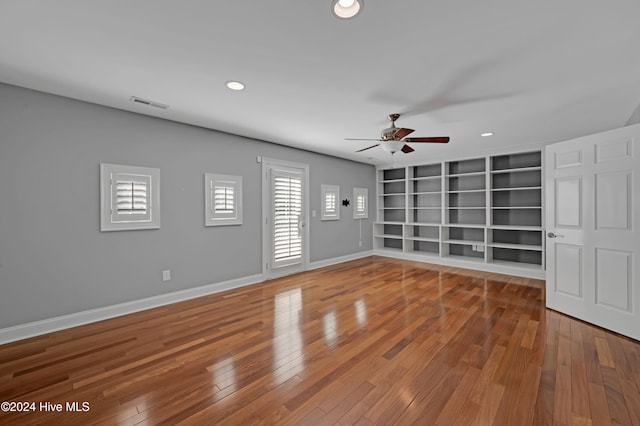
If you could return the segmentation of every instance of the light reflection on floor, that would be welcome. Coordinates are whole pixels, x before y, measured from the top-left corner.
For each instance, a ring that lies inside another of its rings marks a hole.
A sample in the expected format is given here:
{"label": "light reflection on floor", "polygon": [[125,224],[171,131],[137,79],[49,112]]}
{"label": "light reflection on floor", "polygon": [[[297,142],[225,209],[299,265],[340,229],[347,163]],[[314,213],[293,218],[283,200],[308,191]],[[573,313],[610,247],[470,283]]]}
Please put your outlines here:
{"label": "light reflection on floor", "polygon": [[364,328],[367,324],[367,311],[366,304],[363,299],[358,299],[354,304],[356,312],[356,318],[359,326]]}
{"label": "light reflection on floor", "polygon": [[274,298],[275,318],[274,317],[273,363],[274,380],[276,384],[280,384],[304,370],[305,362],[304,357],[302,333],[300,329],[300,323],[302,304],[302,293],[300,288],[298,288],[276,294]]}
{"label": "light reflection on floor", "polygon": [[337,330],[337,324],[336,313],[334,309],[323,316],[323,328],[325,341],[327,346],[332,346],[336,343],[338,335]]}
{"label": "light reflection on floor", "polygon": [[214,377],[214,382],[219,389],[225,389],[229,387],[228,391],[231,393],[236,391],[236,375],[234,362],[232,356],[228,356],[228,357],[216,363],[213,369]]}

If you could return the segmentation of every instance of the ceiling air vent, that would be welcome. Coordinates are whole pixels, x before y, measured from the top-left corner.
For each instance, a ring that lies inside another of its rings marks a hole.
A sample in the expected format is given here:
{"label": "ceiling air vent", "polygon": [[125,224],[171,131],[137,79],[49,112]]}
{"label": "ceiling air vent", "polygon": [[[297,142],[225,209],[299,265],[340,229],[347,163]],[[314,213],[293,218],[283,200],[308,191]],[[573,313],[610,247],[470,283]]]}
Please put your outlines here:
{"label": "ceiling air vent", "polygon": [[136,103],[156,108],[163,109],[165,110],[169,108],[169,105],[164,104],[132,96],[129,101]]}

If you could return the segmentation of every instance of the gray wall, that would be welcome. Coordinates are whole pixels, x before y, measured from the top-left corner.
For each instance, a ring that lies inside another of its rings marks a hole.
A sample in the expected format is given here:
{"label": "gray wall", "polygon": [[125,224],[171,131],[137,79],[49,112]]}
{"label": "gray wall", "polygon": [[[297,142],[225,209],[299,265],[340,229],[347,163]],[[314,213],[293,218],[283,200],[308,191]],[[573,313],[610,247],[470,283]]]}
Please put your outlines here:
{"label": "gray wall", "polygon": [[[0,84],[0,328],[16,325],[227,280],[261,273],[261,200],[260,167],[256,155],[310,164],[310,207],[319,213],[310,220],[310,258],[312,262],[372,249],[372,225],[375,209],[375,169],[371,166],[300,150],[108,108],[11,86]],[[99,233],[99,163],[147,166],[161,168],[161,229]],[[203,172],[243,175],[244,222],[242,226],[204,227]],[[359,248],[359,225],[352,217],[352,206],[341,209],[341,221],[320,222],[320,187],[322,183],[341,185],[341,198],[351,198],[353,186],[370,188],[369,219],[362,222],[363,245]],[[172,269],[172,281],[161,282],[162,269]]]}

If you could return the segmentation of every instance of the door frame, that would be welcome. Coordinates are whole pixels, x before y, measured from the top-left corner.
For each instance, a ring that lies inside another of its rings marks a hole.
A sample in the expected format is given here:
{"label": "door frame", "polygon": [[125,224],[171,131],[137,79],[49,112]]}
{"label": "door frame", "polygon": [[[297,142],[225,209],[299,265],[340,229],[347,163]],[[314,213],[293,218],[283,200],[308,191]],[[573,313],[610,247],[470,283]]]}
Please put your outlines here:
{"label": "door frame", "polygon": [[262,193],[262,275],[264,280],[287,275],[287,272],[281,274],[273,273],[270,263],[272,257],[271,246],[270,224],[271,218],[271,187],[269,179],[269,169],[276,167],[282,167],[300,169],[303,173],[303,201],[302,218],[303,222],[302,261],[302,271],[307,271],[310,260],[309,249],[309,238],[310,234],[309,229],[309,165],[307,164],[265,157],[261,157],[262,166],[261,171]]}

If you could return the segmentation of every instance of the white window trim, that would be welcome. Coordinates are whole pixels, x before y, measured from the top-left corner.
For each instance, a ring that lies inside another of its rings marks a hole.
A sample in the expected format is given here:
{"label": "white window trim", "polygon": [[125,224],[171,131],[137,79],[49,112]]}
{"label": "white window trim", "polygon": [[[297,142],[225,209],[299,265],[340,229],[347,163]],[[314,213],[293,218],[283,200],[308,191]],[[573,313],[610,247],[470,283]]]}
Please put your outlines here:
{"label": "white window trim", "polygon": [[[154,229],[160,228],[160,168],[155,168],[119,165],[100,163],[101,219],[101,232],[131,230]],[[116,204],[117,200],[113,194],[117,192],[117,181],[118,177],[144,183],[146,187],[146,204],[147,208],[144,214],[137,215],[133,214],[128,215],[118,214]]]}
{"label": "white window trim", "polygon": [[[321,184],[321,221],[332,220],[340,220],[340,187],[337,185],[333,185]],[[327,210],[327,196],[333,196],[335,200],[335,210]]]}
{"label": "white window trim", "polygon": [[[368,188],[363,188],[353,187],[353,195],[354,199],[353,201],[354,205],[353,212],[353,219],[368,219]],[[361,210],[358,209],[358,197],[364,197],[364,208]]]}
{"label": "white window trim", "polygon": [[[205,226],[216,226],[241,225],[243,220],[242,201],[243,198],[242,193],[242,176],[236,176],[211,173],[205,173]],[[227,213],[215,213],[215,187],[232,188],[233,194],[233,209]]]}

